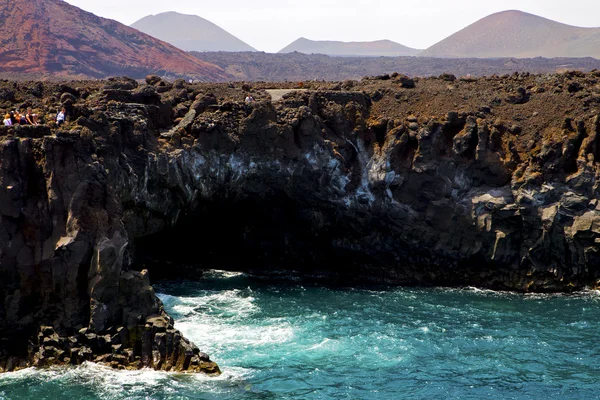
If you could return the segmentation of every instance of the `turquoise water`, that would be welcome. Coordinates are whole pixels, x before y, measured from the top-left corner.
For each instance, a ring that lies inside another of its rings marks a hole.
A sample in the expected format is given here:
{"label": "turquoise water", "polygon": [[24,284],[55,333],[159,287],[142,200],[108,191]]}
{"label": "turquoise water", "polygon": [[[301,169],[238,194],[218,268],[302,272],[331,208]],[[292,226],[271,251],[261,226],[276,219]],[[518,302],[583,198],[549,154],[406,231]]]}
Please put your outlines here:
{"label": "turquoise water", "polygon": [[590,292],[574,295],[520,295],[467,289],[463,290],[396,288],[369,289],[325,287],[300,281],[264,282],[244,275],[213,271],[203,281],[165,283],[157,287],[165,304],[176,320],[176,326],[220,364],[224,374],[217,378],[146,371],[118,372],[92,365],[69,369],[29,370],[0,376],[0,399],[383,399],[536,399],[553,397],[557,399],[600,399],[600,292]]}

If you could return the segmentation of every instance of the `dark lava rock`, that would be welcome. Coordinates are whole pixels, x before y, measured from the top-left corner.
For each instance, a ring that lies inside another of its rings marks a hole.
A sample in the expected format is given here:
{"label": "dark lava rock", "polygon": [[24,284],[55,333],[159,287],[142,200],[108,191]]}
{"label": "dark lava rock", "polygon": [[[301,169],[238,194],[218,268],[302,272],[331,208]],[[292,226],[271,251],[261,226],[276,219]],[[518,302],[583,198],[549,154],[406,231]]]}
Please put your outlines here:
{"label": "dark lava rock", "polygon": [[530,96],[526,89],[520,87],[516,90],[516,94],[511,94],[505,98],[505,101],[511,104],[524,104],[528,102],[530,98]]}
{"label": "dark lava rock", "polygon": [[377,90],[375,92],[371,94],[371,99],[375,102],[377,102],[383,99],[384,95],[381,91]]}
{"label": "dark lava rock", "polygon": [[439,79],[444,80],[442,81],[453,82],[457,80],[457,79],[455,75],[447,73],[446,73],[439,75]]}
{"label": "dark lava rock", "polygon": [[161,82],[162,82],[162,78],[156,75],[149,75],[147,76],[146,76],[145,80],[148,85],[155,85]]}
{"label": "dark lava rock", "polygon": [[138,82],[132,78],[126,77],[118,77],[116,78],[109,78],[104,86],[105,89],[132,90],[138,87]]}
{"label": "dark lava rock", "polygon": [[2,89],[0,89],[0,101],[15,101],[15,92],[16,91],[4,88]]}
{"label": "dark lava rock", "polygon": [[61,94],[60,100],[61,104],[66,107],[72,106],[77,100],[77,98],[73,94],[69,92],[66,92]]}
{"label": "dark lava rock", "polygon": [[568,85],[567,89],[569,93],[576,93],[581,91],[582,89],[583,91],[583,87],[580,83],[576,82],[572,82]]}
{"label": "dark lava rock", "polygon": [[399,74],[394,79],[395,81],[399,83],[401,87],[405,88],[414,89],[416,85],[414,79],[410,78],[409,77],[405,75]]}

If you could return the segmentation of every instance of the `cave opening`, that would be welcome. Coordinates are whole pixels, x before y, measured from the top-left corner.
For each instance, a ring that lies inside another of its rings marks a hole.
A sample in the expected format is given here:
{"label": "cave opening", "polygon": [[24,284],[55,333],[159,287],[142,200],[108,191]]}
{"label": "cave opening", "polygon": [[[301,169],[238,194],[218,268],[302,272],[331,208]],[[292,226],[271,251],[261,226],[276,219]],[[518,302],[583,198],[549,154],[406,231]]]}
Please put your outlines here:
{"label": "cave opening", "polygon": [[362,266],[372,262],[367,255],[350,249],[344,245],[348,239],[361,234],[345,221],[345,217],[335,210],[298,203],[285,194],[279,193],[267,197],[263,196],[236,198],[220,195],[199,203],[195,208],[181,213],[176,224],[157,233],[136,239],[134,243],[134,269],[149,269],[153,281],[168,279],[195,279],[201,277],[202,271],[214,269],[250,273],[258,275],[275,277],[292,273],[315,278],[353,280]]}

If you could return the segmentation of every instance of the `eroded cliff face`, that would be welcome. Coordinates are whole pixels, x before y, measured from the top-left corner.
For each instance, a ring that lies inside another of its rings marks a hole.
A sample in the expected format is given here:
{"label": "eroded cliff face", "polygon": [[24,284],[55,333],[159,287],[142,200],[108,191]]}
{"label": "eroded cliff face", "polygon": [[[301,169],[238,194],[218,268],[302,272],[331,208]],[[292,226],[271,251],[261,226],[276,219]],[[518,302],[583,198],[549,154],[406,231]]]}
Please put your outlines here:
{"label": "eroded cliff face", "polygon": [[126,79],[102,83],[42,85],[35,97],[27,87],[3,87],[5,104],[30,104],[42,114],[62,102],[69,107],[70,122],[64,127],[14,127],[2,129],[0,176],[0,363],[1,369],[92,360],[123,368],[147,366],[160,369],[218,372],[217,366],[176,331],[151,287],[143,264],[153,265],[152,274],[178,274],[177,267],[151,261],[159,260],[264,273],[291,271],[324,277],[402,284],[458,286],[465,285],[522,291],[569,291],[597,286],[599,275],[600,207],[598,203],[598,147],[600,91],[595,74],[571,74],[556,76],[515,75],[510,77],[456,80],[450,76],[414,81],[402,76],[312,86],[274,103],[258,84],[253,90],[258,101],[244,105],[246,86],[169,84],[153,78],[144,86]]}

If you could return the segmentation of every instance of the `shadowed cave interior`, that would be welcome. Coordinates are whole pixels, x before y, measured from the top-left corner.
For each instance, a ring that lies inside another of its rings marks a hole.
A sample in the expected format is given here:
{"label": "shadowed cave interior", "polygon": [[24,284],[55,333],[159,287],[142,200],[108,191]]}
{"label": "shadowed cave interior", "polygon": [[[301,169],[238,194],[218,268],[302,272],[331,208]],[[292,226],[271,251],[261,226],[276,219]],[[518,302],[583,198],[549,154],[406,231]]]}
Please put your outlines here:
{"label": "shadowed cave interior", "polygon": [[181,213],[175,225],[152,235],[136,239],[134,243],[134,269],[149,269],[152,281],[176,278],[194,279],[201,276],[201,270],[214,269],[247,272],[258,275],[276,276],[283,274],[295,273],[313,278],[335,278],[339,280],[355,280],[361,266],[378,263],[373,257],[358,251],[353,251],[340,244],[363,235],[352,225],[351,220],[331,209],[315,209],[306,204],[300,204],[282,192],[266,197],[247,197],[240,200],[217,195],[209,202],[201,202],[194,210]]}

